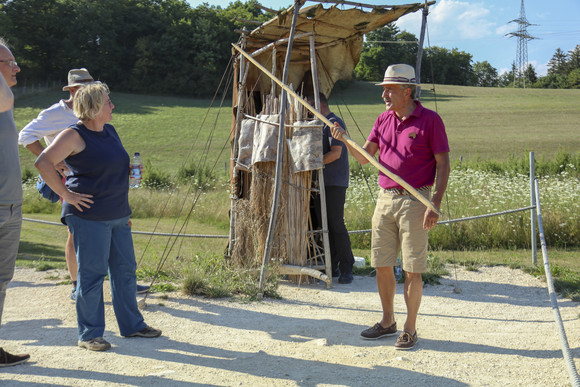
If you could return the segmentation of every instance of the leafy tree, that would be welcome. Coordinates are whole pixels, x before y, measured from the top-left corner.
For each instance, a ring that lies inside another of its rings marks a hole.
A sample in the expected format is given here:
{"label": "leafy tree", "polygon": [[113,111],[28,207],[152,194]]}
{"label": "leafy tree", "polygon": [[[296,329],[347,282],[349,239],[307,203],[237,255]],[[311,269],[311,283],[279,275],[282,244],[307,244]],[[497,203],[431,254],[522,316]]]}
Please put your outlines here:
{"label": "leafy tree", "polygon": [[469,85],[472,83],[473,71],[471,63],[472,59],[471,54],[455,49],[450,50],[443,48],[434,46],[425,50],[422,62],[422,68],[427,76],[422,76],[422,82],[461,85]]}
{"label": "leafy tree", "polygon": [[237,1],[230,3],[229,6],[222,11],[219,11],[220,16],[224,17],[228,22],[232,23],[235,28],[240,28],[245,27],[251,31],[257,26],[244,21],[235,19],[242,19],[266,22],[276,15],[262,12],[256,5],[260,3],[256,0],[249,0],[245,2],[238,0]]}
{"label": "leafy tree", "polygon": [[[65,37],[68,11],[58,0],[20,0],[18,1],[2,1],[2,22],[3,28],[9,27],[4,34],[11,42],[18,57],[18,61],[23,71],[21,78],[26,79],[39,79],[44,80],[49,79],[62,78],[62,72],[61,68],[62,58],[65,53],[62,46],[62,41]],[[5,19],[10,21],[4,26]]]}
{"label": "leafy tree", "polygon": [[473,71],[474,85],[476,86],[491,87],[498,86],[499,82],[497,70],[487,61],[477,62],[473,65]]}
{"label": "leafy tree", "polygon": [[580,45],[576,45],[576,47],[568,53],[568,60],[567,65],[571,72],[575,69],[580,69]]}
{"label": "leafy tree", "polygon": [[524,76],[526,80],[526,84],[530,84],[530,85],[538,81],[538,77],[534,68],[531,64],[528,64],[528,67],[526,68],[524,72]]}
{"label": "leafy tree", "polygon": [[540,77],[537,82],[534,83],[534,87],[547,88],[580,88],[580,60],[580,45],[577,46],[566,54],[559,48],[558,48],[551,59],[548,63],[548,75],[544,77]]}
{"label": "leafy tree", "polygon": [[548,63],[548,74],[558,74],[562,75],[567,73],[567,55],[559,48],[558,48]]}
{"label": "leafy tree", "polygon": [[554,89],[563,88],[569,88],[568,77],[563,74],[548,74],[547,76],[541,77],[538,80],[533,86],[539,88],[550,88]]}
{"label": "leafy tree", "polygon": [[568,87],[577,89],[580,88],[580,68],[576,68],[570,72],[567,77]]}
{"label": "leafy tree", "polygon": [[418,48],[416,44],[412,43],[392,43],[402,41],[418,41],[414,34],[406,32],[401,32],[394,23],[389,23],[384,27],[368,33],[365,37],[365,41],[359,62],[355,68],[354,73],[357,79],[363,80],[376,81],[382,79],[386,68],[391,64],[400,63],[405,63],[415,66]]}

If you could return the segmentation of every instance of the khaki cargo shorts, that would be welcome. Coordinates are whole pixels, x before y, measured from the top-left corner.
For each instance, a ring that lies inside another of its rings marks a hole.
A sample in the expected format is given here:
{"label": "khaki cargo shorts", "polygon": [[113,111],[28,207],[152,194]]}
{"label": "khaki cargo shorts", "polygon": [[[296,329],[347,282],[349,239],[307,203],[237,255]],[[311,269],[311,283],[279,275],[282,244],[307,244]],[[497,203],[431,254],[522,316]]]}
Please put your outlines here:
{"label": "khaki cargo shorts", "polygon": [[[428,230],[423,229],[423,221],[426,208],[419,200],[408,194],[398,195],[381,188],[372,220],[372,235],[371,266],[376,267],[396,266],[397,258],[400,249],[402,253],[402,265],[405,272],[422,273],[427,271]],[[424,196],[430,200],[431,196],[431,191],[419,191]]]}

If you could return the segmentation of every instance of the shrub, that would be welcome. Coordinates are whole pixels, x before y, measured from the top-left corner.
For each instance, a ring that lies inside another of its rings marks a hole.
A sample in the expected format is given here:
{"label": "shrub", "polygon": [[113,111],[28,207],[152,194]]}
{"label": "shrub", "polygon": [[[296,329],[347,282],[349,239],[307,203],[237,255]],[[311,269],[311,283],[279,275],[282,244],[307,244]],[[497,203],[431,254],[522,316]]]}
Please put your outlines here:
{"label": "shrub", "polygon": [[193,184],[194,187],[205,191],[215,188],[216,182],[216,178],[213,169],[205,165],[199,165],[199,163],[191,162],[189,166],[182,166],[179,170],[178,174],[178,178],[179,182],[186,184]]}
{"label": "shrub", "polygon": [[22,182],[23,184],[36,183],[38,172],[30,170],[29,168],[25,167],[22,171]]}
{"label": "shrub", "polygon": [[155,190],[165,190],[173,188],[175,185],[171,178],[169,174],[158,170],[152,167],[152,165],[148,160],[145,164],[145,171],[142,183],[146,187]]}

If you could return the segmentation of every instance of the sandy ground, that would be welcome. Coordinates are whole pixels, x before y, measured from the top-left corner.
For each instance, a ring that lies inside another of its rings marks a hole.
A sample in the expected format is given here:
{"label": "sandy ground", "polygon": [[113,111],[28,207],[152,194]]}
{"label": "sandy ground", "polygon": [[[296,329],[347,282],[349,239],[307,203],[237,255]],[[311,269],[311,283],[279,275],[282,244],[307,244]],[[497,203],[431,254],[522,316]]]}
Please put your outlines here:
{"label": "sandy ground", "polygon": [[[444,278],[438,286],[426,286],[418,323],[419,345],[411,351],[397,351],[392,348],[397,336],[374,341],[366,341],[359,338],[360,331],[378,321],[381,311],[374,278],[356,276],[353,284],[336,286],[328,291],[323,284],[299,286],[283,282],[279,290],[284,299],[250,303],[236,301],[186,297],[179,293],[170,293],[166,300],[159,294],[150,294],[143,312],[147,323],[163,330],[163,336],[156,339],[120,338],[110,302],[109,290],[105,290],[107,322],[105,337],[114,347],[103,353],[88,351],[77,347],[75,307],[68,298],[70,286],[55,285],[67,274],[62,271],[39,272],[18,268],[8,292],[0,337],[0,344],[10,351],[31,353],[31,360],[23,365],[0,369],[0,386],[60,385],[65,386],[238,386],[567,386],[570,382],[546,286],[543,282],[519,271],[503,267],[493,267],[473,272],[457,270],[459,294],[454,293],[455,277]],[[576,368],[580,368],[580,304],[566,299],[558,299]],[[405,312],[401,283],[397,287],[396,308],[399,327],[403,325]]]}

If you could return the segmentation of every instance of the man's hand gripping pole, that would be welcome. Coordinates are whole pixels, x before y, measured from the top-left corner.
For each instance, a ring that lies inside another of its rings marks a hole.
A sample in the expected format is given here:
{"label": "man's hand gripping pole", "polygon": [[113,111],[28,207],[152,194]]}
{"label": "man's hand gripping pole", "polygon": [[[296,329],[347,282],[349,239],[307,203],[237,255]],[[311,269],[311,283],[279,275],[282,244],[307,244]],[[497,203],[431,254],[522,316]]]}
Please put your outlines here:
{"label": "man's hand gripping pole", "polygon": [[[421,194],[414,188],[401,178],[387,169],[382,165],[373,157],[347,135],[345,132],[342,136],[343,140],[360,153],[374,166],[406,190],[413,196],[421,202],[427,207],[438,214],[443,215],[440,211],[434,204]],[[334,124],[286,85],[279,79],[272,74],[249,54],[232,42],[232,46],[241,54],[294,98],[324,123],[330,127],[334,127]]]}

